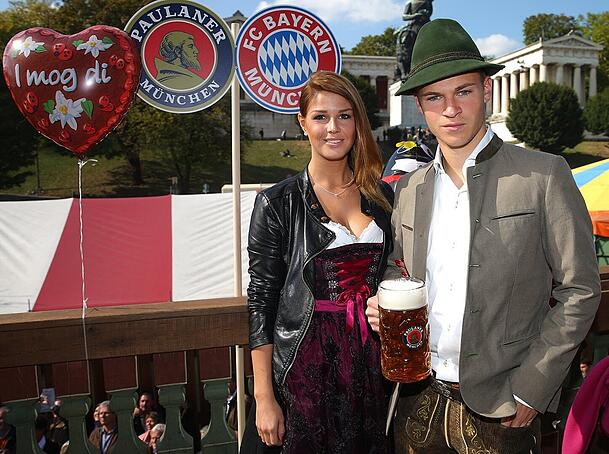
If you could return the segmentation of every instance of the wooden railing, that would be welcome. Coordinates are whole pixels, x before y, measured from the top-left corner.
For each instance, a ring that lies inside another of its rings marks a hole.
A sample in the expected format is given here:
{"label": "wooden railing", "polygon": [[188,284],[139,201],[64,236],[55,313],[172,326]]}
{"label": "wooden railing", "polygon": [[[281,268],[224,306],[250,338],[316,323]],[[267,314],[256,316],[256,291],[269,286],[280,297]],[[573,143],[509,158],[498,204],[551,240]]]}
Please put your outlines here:
{"label": "wooden railing", "polygon": [[[166,409],[167,432],[158,447],[161,453],[191,453],[201,451],[206,454],[237,453],[236,434],[225,425],[223,413],[230,373],[229,348],[235,345],[247,345],[247,312],[244,297],[197,301],[87,309],[83,330],[82,312],[77,310],[0,315],[0,400],[9,406],[8,421],[17,427],[18,454],[41,453],[34,441],[34,425],[40,393],[43,388],[53,387],[62,401],[61,415],[68,419],[70,432],[69,454],[92,454],[96,452],[87,440],[86,420],[91,416],[92,404],[111,398],[112,409],[118,414],[119,442],[114,449],[113,454],[146,453],[146,447],[133,434],[132,415],[137,391],[157,391],[160,402]],[[609,267],[600,267],[603,292],[601,304],[589,337],[596,361],[607,354],[609,346]],[[554,444],[548,436],[544,441],[544,453],[560,448],[560,435]],[[201,438],[199,429],[204,426],[208,429]],[[189,421],[187,431],[183,426],[183,421]]]}
{"label": "wooden railing", "polygon": [[[228,298],[186,302],[137,305],[88,309],[83,322],[82,311],[72,310],[0,315],[0,400],[9,407],[8,421],[17,427],[17,452],[21,454],[40,453],[34,440],[34,425],[41,389],[52,387],[62,401],[61,414],[68,420],[70,433],[69,454],[97,452],[88,441],[85,420],[90,416],[93,404],[110,398],[112,408],[118,415],[119,440],[112,453],[146,453],[148,448],[134,435],[132,414],[138,391],[157,391],[160,405],[166,408],[166,432],[158,447],[160,453],[237,453],[236,434],[225,425],[223,414],[231,368],[229,349],[236,345],[246,345],[248,340],[247,311],[244,298]],[[205,435],[200,436],[200,427],[208,425]],[[182,421],[189,421],[189,432],[184,429]]]}

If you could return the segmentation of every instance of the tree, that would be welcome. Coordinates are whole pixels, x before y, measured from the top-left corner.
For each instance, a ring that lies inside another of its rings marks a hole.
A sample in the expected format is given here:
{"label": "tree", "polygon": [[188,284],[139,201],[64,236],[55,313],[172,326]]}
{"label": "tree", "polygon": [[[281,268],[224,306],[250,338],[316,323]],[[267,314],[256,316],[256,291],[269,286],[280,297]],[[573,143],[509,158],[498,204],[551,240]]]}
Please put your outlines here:
{"label": "tree", "polygon": [[38,135],[33,127],[29,124],[18,110],[6,86],[4,78],[0,76],[0,104],[2,108],[0,112],[0,188],[7,188],[22,184],[25,179],[32,172],[22,169],[34,163]]}
{"label": "tree", "polygon": [[583,25],[583,32],[585,37],[604,47],[599,56],[599,65],[597,74],[599,91],[602,91],[605,87],[609,87],[609,10],[598,14],[590,13],[585,18],[581,18]]}
{"label": "tree", "polygon": [[348,54],[359,55],[386,56],[396,56],[396,45],[395,28],[389,26],[382,34],[376,35],[368,35],[361,38],[358,44],[357,43]]}
{"label": "tree", "polygon": [[526,18],[523,24],[523,33],[525,46],[538,42],[540,38],[551,39],[566,35],[570,30],[581,30],[580,24],[574,17],[561,14],[538,14]]}
{"label": "tree", "polygon": [[142,7],[151,2],[144,0],[65,0],[59,11],[57,22],[58,31],[67,34],[77,33],[83,29],[93,25],[102,24],[112,26],[123,29],[131,17],[136,12]]}
{"label": "tree", "polygon": [[355,76],[347,71],[342,71],[341,74],[351,81],[361,96],[365,106],[368,119],[373,130],[381,126],[381,122],[377,115],[379,111],[378,104],[378,98],[376,92],[368,82],[362,78]]}
{"label": "tree", "polygon": [[604,90],[604,91],[588,100],[584,112],[584,118],[587,130],[597,134],[603,134],[601,133],[609,134],[609,87]]}
{"label": "tree", "polygon": [[[180,115],[157,111],[153,113],[156,125],[153,130],[148,131],[147,136],[149,143],[154,146],[156,158],[170,166],[178,177],[178,188],[180,193],[191,193],[191,179],[195,173],[205,170],[213,170],[230,161],[231,141],[230,121],[231,117],[230,98],[227,94],[213,106],[207,109],[196,113]],[[248,134],[248,127],[242,123],[241,130],[242,141]]]}
{"label": "tree", "polygon": [[575,92],[570,88],[552,83],[542,82],[533,85],[529,88],[521,92],[511,101],[509,114],[506,123],[507,127],[515,137],[532,147],[547,152],[558,154],[567,147],[572,147],[581,142],[584,130],[584,124],[581,109]]}

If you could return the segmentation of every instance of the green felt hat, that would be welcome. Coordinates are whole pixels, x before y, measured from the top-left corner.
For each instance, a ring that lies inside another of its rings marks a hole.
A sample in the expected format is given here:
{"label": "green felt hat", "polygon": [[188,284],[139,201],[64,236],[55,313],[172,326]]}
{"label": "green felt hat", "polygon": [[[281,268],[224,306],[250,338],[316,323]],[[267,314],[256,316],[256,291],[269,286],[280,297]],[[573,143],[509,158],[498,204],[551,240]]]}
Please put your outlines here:
{"label": "green felt hat", "polygon": [[420,29],[413,47],[411,62],[411,69],[406,79],[397,91],[396,95],[412,94],[421,87],[456,75],[483,70],[489,77],[505,67],[485,61],[475,43],[470,36],[459,23],[450,19],[436,19],[427,23]]}

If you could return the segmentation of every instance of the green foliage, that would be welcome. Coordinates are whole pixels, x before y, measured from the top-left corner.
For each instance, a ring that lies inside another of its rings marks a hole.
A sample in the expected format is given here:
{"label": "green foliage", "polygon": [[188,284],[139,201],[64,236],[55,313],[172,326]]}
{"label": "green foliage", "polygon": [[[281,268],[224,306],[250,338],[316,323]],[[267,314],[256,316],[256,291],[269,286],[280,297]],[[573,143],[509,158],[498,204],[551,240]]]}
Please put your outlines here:
{"label": "green foliage", "polygon": [[525,46],[538,42],[541,37],[545,39],[551,39],[563,36],[572,30],[581,30],[579,22],[573,17],[562,14],[537,14],[526,18],[523,24],[523,34]]}
{"label": "green foliage", "polygon": [[359,55],[386,56],[396,56],[396,45],[395,28],[389,26],[382,34],[376,35],[368,35],[361,38],[359,42],[352,49],[348,54]]}
{"label": "green foliage", "polygon": [[540,82],[519,93],[510,103],[510,111],[506,123],[507,127],[515,137],[532,147],[547,152],[558,154],[567,147],[573,147],[582,141],[584,125],[581,109],[575,92],[570,88],[552,83]]}
{"label": "green foliage", "polygon": [[58,11],[58,16],[56,20],[57,31],[67,34],[73,34],[93,25],[101,24],[108,25],[123,29],[130,18],[136,12],[142,7],[151,2],[144,0],[65,0],[62,6]]}
{"label": "green foliage", "polygon": [[157,159],[172,167],[178,179],[179,193],[189,193],[191,189],[191,177],[194,172],[207,168],[211,168],[230,161],[231,146],[230,123],[230,96],[227,95],[210,108],[196,113],[179,115],[158,111],[154,113],[154,125],[146,133],[149,141],[156,144],[158,148]]}
{"label": "green foliage", "polygon": [[364,79],[353,75],[347,71],[342,70],[341,74],[352,82],[361,96],[365,106],[368,119],[373,130],[381,126],[381,122],[377,114],[379,112],[377,95],[375,89]]}
{"label": "green foliage", "polygon": [[583,25],[583,31],[585,37],[604,47],[599,56],[599,64],[597,76],[599,92],[609,86],[609,10],[598,14],[590,13],[585,18],[581,18]]}
{"label": "green foliage", "polygon": [[6,188],[21,184],[31,172],[22,170],[22,167],[30,165],[34,162],[38,136],[34,129],[25,119],[18,110],[6,86],[4,78],[0,77],[0,104],[2,108],[0,112],[0,188]]}
{"label": "green foliage", "polygon": [[587,129],[592,132],[598,134],[604,133],[609,135],[609,87],[596,96],[588,100],[584,112],[584,118]]}

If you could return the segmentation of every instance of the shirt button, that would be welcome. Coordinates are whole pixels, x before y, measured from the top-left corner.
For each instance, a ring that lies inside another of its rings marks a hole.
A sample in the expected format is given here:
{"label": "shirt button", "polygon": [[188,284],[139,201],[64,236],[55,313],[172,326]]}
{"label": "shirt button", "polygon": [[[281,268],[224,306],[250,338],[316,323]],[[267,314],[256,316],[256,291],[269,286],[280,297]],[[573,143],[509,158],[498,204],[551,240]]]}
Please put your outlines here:
{"label": "shirt button", "polygon": [[444,359],[443,364],[446,368],[448,365],[448,364],[447,360],[445,360]]}
{"label": "shirt button", "polygon": [[313,203],[312,205],[311,203],[311,209],[315,209],[314,210],[319,208],[319,205],[317,203]]}
{"label": "shirt button", "polygon": [[329,222],[329,218],[327,216],[323,216],[320,218],[321,222],[325,223]]}

